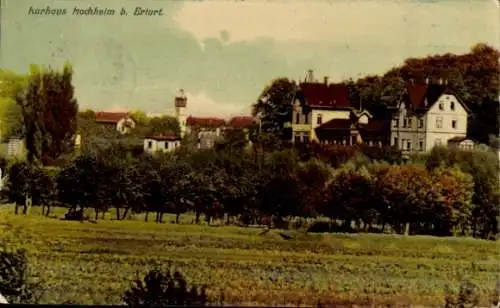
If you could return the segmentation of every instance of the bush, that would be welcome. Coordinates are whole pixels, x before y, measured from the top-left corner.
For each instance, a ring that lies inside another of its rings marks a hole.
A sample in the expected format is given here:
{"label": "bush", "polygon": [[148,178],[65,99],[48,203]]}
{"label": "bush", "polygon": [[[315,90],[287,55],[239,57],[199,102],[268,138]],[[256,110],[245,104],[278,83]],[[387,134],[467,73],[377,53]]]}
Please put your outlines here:
{"label": "bush", "polygon": [[172,274],[171,271],[164,273],[158,270],[150,270],[145,276],[143,280],[137,279],[135,283],[130,290],[126,291],[123,299],[128,306],[135,306],[162,307],[172,305],[191,305],[206,306],[207,298],[204,287],[200,290],[195,286],[188,288],[187,283],[183,276],[180,272],[176,271]]}
{"label": "bush", "polygon": [[30,272],[26,255],[25,250],[9,251],[5,248],[0,250],[0,292],[6,299],[10,303],[22,303],[24,304],[37,303],[41,297],[42,293],[42,288],[40,283],[34,282],[30,276]]}
{"label": "bush", "polygon": [[454,294],[449,291],[445,299],[445,307],[450,308],[454,307],[467,308],[477,307],[479,303],[479,299],[478,288],[476,285],[469,281],[465,281],[460,285],[459,294]]}

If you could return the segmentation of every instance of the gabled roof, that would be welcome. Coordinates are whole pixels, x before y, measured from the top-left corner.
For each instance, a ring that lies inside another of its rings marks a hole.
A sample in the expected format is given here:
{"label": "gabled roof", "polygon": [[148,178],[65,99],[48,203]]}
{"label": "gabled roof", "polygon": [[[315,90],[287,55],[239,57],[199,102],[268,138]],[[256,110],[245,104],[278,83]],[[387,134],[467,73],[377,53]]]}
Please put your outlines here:
{"label": "gabled roof", "polygon": [[303,103],[311,108],[320,109],[348,109],[352,108],[349,100],[348,89],[344,84],[330,84],[328,85],[324,83],[301,83],[299,86],[299,90],[297,93],[297,98]]}
{"label": "gabled roof", "polygon": [[459,143],[464,141],[467,140],[467,137],[459,136],[455,136],[457,137],[454,137],[448,140],[448,144],[450,142],[454,143],[452,142],[456,142]]}
{"label": "gabled roof", "polygon": [[121,120],[130,116],[128,112],[97,112],[95,115],[95,121],[101,123],[117,123]]}
{"label": "gabled roof", "polygon": [[355,129],[354,123],[356,123],[350,119],[333,119],[321,125],[315,129],[320,131],[325,130],[350,130],[354,128]]}
{"label": "gabled roof", "polygon": [[156,134],[152,134],[145,137],[145,139],[149,139],[159,141],[176,141],[181,140],[181,137],[175,134],[169,133],[154,133]]}
{"label": "gabled roof", "polygon": [[214,128],[222,127],[226,125],[226,123],[224,119],[217,118],[211,117],[204,118],[200,117],[195,117],[189,116],[186,121],[187,126],[211,127]]}
{"label": "gabled roof", "polygon": [[228,125],[229,126],[236,129],[240,129],[247,128],[253,124],[254,122],[254,118],[250,116],[237,116],[230,119]]}
{"label": "gabled roof", "polygon": [[443,94],[449,94],[455,96],[465,109],[468,113],[470,111],[465,104],[461,101],[459,97],[448,88],[447,85],[441,84],[434,84],[417,83],[413,84],[408,84],[406,89],[406,93],[404,96],[404,102],[407,108],[409,108],[415,111],[426,112],[432,107]]}

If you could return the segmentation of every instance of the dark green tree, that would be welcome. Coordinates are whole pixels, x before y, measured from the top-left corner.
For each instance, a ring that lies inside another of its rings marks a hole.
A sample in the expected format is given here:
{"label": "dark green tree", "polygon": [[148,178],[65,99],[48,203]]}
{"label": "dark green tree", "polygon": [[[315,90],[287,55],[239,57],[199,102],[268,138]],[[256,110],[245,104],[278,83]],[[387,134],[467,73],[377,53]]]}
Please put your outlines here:
{"label": "dark green tree", "polygon": [[25,128],[25,141],[28,154],[28,160],[30,163],[38,160],[45,164],[53,164],[61,155],[69,153],[73,150],[75,134],[77,129],[77,122],[78,106],[74,94],[74,89],[72,83],[72,78],[73,72],[71,66],[65,65],[61,73],[52,69],[46,70],[42,70],[33,67],[28,86],[24,94],[17,97],[17,102],[21,106]]}

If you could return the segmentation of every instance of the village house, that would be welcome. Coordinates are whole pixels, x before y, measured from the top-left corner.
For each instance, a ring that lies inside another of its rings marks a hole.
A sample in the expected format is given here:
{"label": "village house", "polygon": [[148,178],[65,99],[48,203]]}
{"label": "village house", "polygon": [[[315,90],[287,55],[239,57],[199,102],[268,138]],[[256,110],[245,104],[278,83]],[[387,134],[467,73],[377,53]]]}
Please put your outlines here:
{"label": "village house", "polygon": [[[446,146],[450,140],[453,144],[454,141],[462,142],[465,140],[467,129],[469,110],[463,102],[453,93],[446,87],[446,82],[432,83],[427,79],[425,83],[420,83],[410,82],[407,86],[406,92],[402,99],[398,104],[397,108],[393,113],[391,127],[391,145],[395,146],[401,150],[404,155],[417,152],[426,152],[430,150],[435,146],[441,145]],[[463,146],[468,146],[471,144],[467,141]]]}
{"label": "village house", "polygon": [[131,117],[129,113],[125,112],[97,112],[95,115],[95,122],[99,124],[108,126],[113,127],[122,134],[129,133],[134,127],[135,129],[136,124],[135,120]]}
{"label": "village house", "polygon": [[389,144],[389,127],[386,121],[374,119],[368,111],[355,109],[350,102],[348,88],[342,84],[329,84],[326,76],[323,83],[314,81],[311,70],[309,75],[304,82],[300,84],[294,100],[291,121],[285,124],[285,128],[291,129],[291,137],[293,142],[307,142],[312,141],[329,144],[353,145],[363,143],[375,146],[383,146]]}
{"label": "village house", "polygon": [[169,152],[174,150],[180,147],[182,138],[180,136],[173,134],[152,134],[144,138],[144,152],[152,154],[159,152]]}

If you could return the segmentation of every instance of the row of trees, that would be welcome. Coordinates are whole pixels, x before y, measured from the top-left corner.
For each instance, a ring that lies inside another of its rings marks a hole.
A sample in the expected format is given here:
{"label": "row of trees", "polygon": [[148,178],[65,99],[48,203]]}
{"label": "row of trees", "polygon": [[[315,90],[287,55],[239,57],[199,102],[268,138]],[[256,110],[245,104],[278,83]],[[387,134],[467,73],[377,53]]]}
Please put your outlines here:
{"label": "row of trees", "polygon": [[311,151],[311,146],[274,149],[256,146],[250,151],[226,144],[215,149],[195,152],[180,151],[162,156],[130,156],[83,154],[74,159],[62,169],[49,169],[31,166],[24,162],[14,162],[9,169],[8,198],[19,205],[25,204],[25,196],[30,195],[33,204],[66,206],[74,213],[88,209],[94,209],[96,219],[111,208],[116,208],[116,219],[123,219],[131,213],[145,213],[146,221],[151,213],[156,213],[155,221],[162,222],[165,213],[176,214],[178,223],[181,213],[195,212],[196,222],[203,216],[209,223],[215,219],[225,218],[227,222],[236,221],[244,224],[283,223],[287,218],[324,216],[340,222],[348,230],[353,224],[357,230],[371,231],[390,227],[398,233],[418,233],[448,234],[459,232],[464,235],[471,234],[485,238],[496,234],[498,205],[498,164],[492,152],[466,152],[437,148],[429,156],[417,158],[421,161],[400,165],[379,163],[362,154],[360,149],[329,146],[315,146],[323,150]]}

